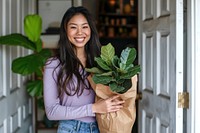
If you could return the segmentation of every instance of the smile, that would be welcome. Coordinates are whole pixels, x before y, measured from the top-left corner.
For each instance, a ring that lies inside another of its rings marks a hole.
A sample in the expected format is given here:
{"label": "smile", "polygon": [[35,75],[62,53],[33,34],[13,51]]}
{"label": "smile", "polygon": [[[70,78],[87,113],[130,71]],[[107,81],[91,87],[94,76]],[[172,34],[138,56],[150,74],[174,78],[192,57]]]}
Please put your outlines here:
{"label": "smile", "polygon": [[75,38],[76,41],[79,42],[83,42],[85,38],[83,37],[79,38]]}

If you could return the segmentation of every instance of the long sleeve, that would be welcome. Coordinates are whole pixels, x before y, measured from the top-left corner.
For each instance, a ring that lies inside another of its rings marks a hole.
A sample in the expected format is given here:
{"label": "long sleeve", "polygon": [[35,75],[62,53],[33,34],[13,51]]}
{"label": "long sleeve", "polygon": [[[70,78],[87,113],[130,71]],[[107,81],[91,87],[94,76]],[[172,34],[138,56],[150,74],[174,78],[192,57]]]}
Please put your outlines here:
{"label": "long sleeve", "polygon": [[[68,96],[71,100],[69,105],[69,101],[62,101],[62,103],[66,103],[66,105],[61,105],[61,102],[59,97],[58,96],[58,91],[56,83],[56,77],[55,79],[56,74],[54,73],[53,72],[56,65],[54,60],[53,62],[45,67],[44,72],[43,78],[44,90],[43,92],[44,96],[45,111],[48,118],[48,119],[53,120],[58,120],[77,119],[83,119],[83,121],[93,121],[91,117],[93,117],[96,115],[92,112],[92,108],[93,98],[91,99],[89,95],[83,97],[82,99],[76,96]],[[86,102],[89,101],[89,103]],[[81,103],[82,101],[82,105]]]}

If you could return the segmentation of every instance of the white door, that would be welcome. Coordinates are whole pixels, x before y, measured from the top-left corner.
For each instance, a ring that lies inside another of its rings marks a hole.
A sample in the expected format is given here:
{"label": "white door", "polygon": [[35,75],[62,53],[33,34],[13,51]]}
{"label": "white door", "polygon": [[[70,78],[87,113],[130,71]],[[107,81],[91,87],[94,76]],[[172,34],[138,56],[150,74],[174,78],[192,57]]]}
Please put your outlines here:
{"label": "white door", "polygon": [[183,109],[178,108],[178,92],[182,92],[183,88],[183,0],[139,0],[139,63],[142,67],[142,72],[140,73],[139,84],[139,90],[142,94],[142,100],[139,101],[139,112],[138,116],[139,122],[139,133],[183,133]]}
{"label": "white door", "polygon": [[[14,58],[25,55],[29,52],[26,50],[21,48],[2,46],[0,46],[0,133],[32,133],[33,131],[32,126],[33,128],[32,117],[32,102],[31,98],[27,95],[24,84],[27,78],[18,75],[11,72],[11,63]],[[0,0],[0,36],[12,33],[23,33],[23,20],[25,15],[28,14],[30,8],[29,6],[32,1],[30,0]]]}

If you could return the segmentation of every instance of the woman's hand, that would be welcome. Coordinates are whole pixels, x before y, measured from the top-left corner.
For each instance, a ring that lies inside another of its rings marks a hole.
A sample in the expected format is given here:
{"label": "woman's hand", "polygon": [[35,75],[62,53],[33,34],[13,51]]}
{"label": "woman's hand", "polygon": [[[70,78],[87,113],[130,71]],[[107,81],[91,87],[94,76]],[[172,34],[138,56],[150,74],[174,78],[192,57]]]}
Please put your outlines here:
{"label": "woman's hand", "polygon": [[114,112],[119,110],[123,107],[122,104],[126,101],[120,100],[119,101],[119,96],[117,95],[115,96],[114,96],[110,98],[103,100],[101,100],[93,104],[92,109],[94,113],[103,113]]}

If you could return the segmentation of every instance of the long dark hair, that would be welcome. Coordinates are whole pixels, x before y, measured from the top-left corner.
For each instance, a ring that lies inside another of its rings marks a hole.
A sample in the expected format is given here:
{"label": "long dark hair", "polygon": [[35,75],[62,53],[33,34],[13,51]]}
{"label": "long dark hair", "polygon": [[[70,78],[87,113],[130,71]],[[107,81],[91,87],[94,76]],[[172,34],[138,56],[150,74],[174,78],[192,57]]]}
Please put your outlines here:
{"label": "long dark hair", "polygon": [[[76,94],[80,96],[83,92],[84,88],[86,89],[90,87],[85,85],[85,80],[87,76],[87,75],[84,74],[84,68],[82,64],[78,58],[77,57],[73,47],[67,36],[66,28],[69,21],[74,15],[80,14],[84,15],[87,20],[91,30],[91,36],[89,40],[85,46],[85,50],[87,54],[86,57],[86,67],[90,68],[96,65],[94,60],[94,56],[95,57],[100,55],[100,49],[101,45],[100,45],[98,33],[96,27],[95,19],[93,17],[85,7],[80,6],[78,7],[72,7],[67,10],[63,16],[60,28],[60,38],[58,42],[58,48],[56,53],[56,57],[58,58],[60,62],[58,66],[59,70],[57,80],[57,84],[59,92],[59,96],[62,96],[64,92],[65,93],[71,96]],[[74,83],[74,87],[70,88],[67,88],[67,86],[70,82],[74,82],[73,81],[72,79],[74,75],[77,79],[77,83]],[[79,87],[82,82],[85,86],[86,87]],[[72,90],[76,90],[73,92],[72,94]],[[80,67],[81,69],[83,71],[80,71]]]}

